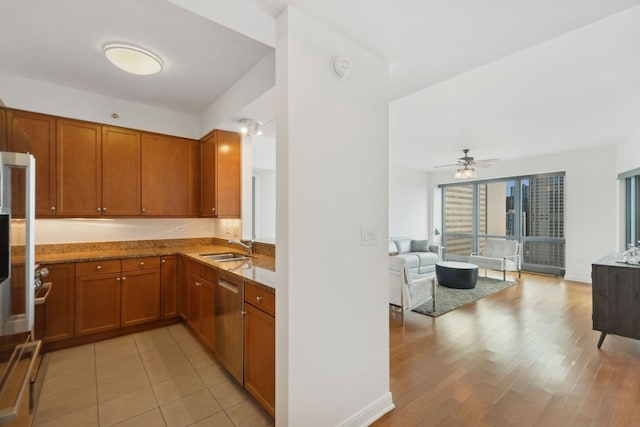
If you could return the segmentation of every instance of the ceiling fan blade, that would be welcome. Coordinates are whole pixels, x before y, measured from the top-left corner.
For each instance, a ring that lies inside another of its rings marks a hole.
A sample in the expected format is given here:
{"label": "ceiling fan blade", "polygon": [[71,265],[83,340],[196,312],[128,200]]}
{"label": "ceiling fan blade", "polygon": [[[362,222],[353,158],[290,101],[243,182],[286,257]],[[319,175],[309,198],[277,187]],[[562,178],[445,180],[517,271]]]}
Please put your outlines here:
{"label": "ceiling fan blade", "polygon": [[460,166],[461,165],[457,163],[455,164],[450,164],[434,166],[434,168],[452,167],[456,166]]}
{"label": "ceiling fan blade", "polygon": [[483,159],[481,160],[477,160],[473,162],[476,164],[487,163],[496,162],[500,160],[498,159]]}

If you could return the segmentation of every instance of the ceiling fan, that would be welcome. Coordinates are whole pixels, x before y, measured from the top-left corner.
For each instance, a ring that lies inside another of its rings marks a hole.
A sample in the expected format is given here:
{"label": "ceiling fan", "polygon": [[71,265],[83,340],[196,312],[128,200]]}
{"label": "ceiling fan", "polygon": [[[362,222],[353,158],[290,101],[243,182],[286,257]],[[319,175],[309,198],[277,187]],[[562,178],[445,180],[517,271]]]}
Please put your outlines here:
{"label": "ceiling fan", "polygon": [[457,163],[453,164],[439,165],[434,167],[436,168],[457,166],[458,168],[453,176],[456,178],[465,179],[469,178],[476,177],[475,167],[488,167],[493,162],[499,161],[496,159],[490,159],[476,160],[468,154],[470,150],[468,149],[463,149],[464,156],[459,158],[458,159]]}

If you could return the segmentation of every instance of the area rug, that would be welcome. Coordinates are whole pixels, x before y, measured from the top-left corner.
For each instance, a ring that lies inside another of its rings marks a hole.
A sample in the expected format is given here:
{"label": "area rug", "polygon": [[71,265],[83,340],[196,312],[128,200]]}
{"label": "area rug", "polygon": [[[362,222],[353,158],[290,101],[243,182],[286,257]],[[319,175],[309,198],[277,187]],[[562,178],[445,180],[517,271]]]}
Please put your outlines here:
{"label": "area rug", "polygon": [[514,285],[514,281],[505,281],[489,278],[479,277],[475,288],[471,289],[453,289],[437,285],[436,294],[436,311],[431,311],[432,306],[431,302],[426,303],[414,309],[413,311],[434,317],[436,317],[455,309]]}

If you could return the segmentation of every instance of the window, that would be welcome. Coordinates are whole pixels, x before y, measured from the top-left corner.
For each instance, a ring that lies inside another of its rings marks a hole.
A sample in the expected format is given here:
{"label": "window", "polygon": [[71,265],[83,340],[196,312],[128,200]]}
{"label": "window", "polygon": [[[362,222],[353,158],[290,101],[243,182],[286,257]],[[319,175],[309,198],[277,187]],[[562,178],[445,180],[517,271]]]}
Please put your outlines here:
{"label": "window", "polygon": [[447,248],[448,259],[465,261],[470,253],[482,250],[486,238],[503,238],[517,240],[523,243],[523,270],[559,275],[564,275],[565,257],[564,222],[564,173],[554,173],[541,175],[509,178],[471,183],[442,185],[443,227],[443,243]]}
{"label": "window", "polygon": [[640,246],[640,175],[635,175],[625,179],[626,206],[625,223],[625,239],[626,245]]}

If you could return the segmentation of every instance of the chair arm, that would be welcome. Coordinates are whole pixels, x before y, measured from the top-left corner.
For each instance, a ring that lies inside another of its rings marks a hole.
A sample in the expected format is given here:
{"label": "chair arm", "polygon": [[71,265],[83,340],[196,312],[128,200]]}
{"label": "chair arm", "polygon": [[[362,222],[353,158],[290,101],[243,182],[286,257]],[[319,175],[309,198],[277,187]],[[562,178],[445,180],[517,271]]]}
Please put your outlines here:
{"label": "chair arm", "polygon": [[437,253],[438,257],[438,261],[444,261],[444,260],[446,253],[446,248],[443,246],[435,244],[430,244],[429,247],[429,251],[432,252]]}

